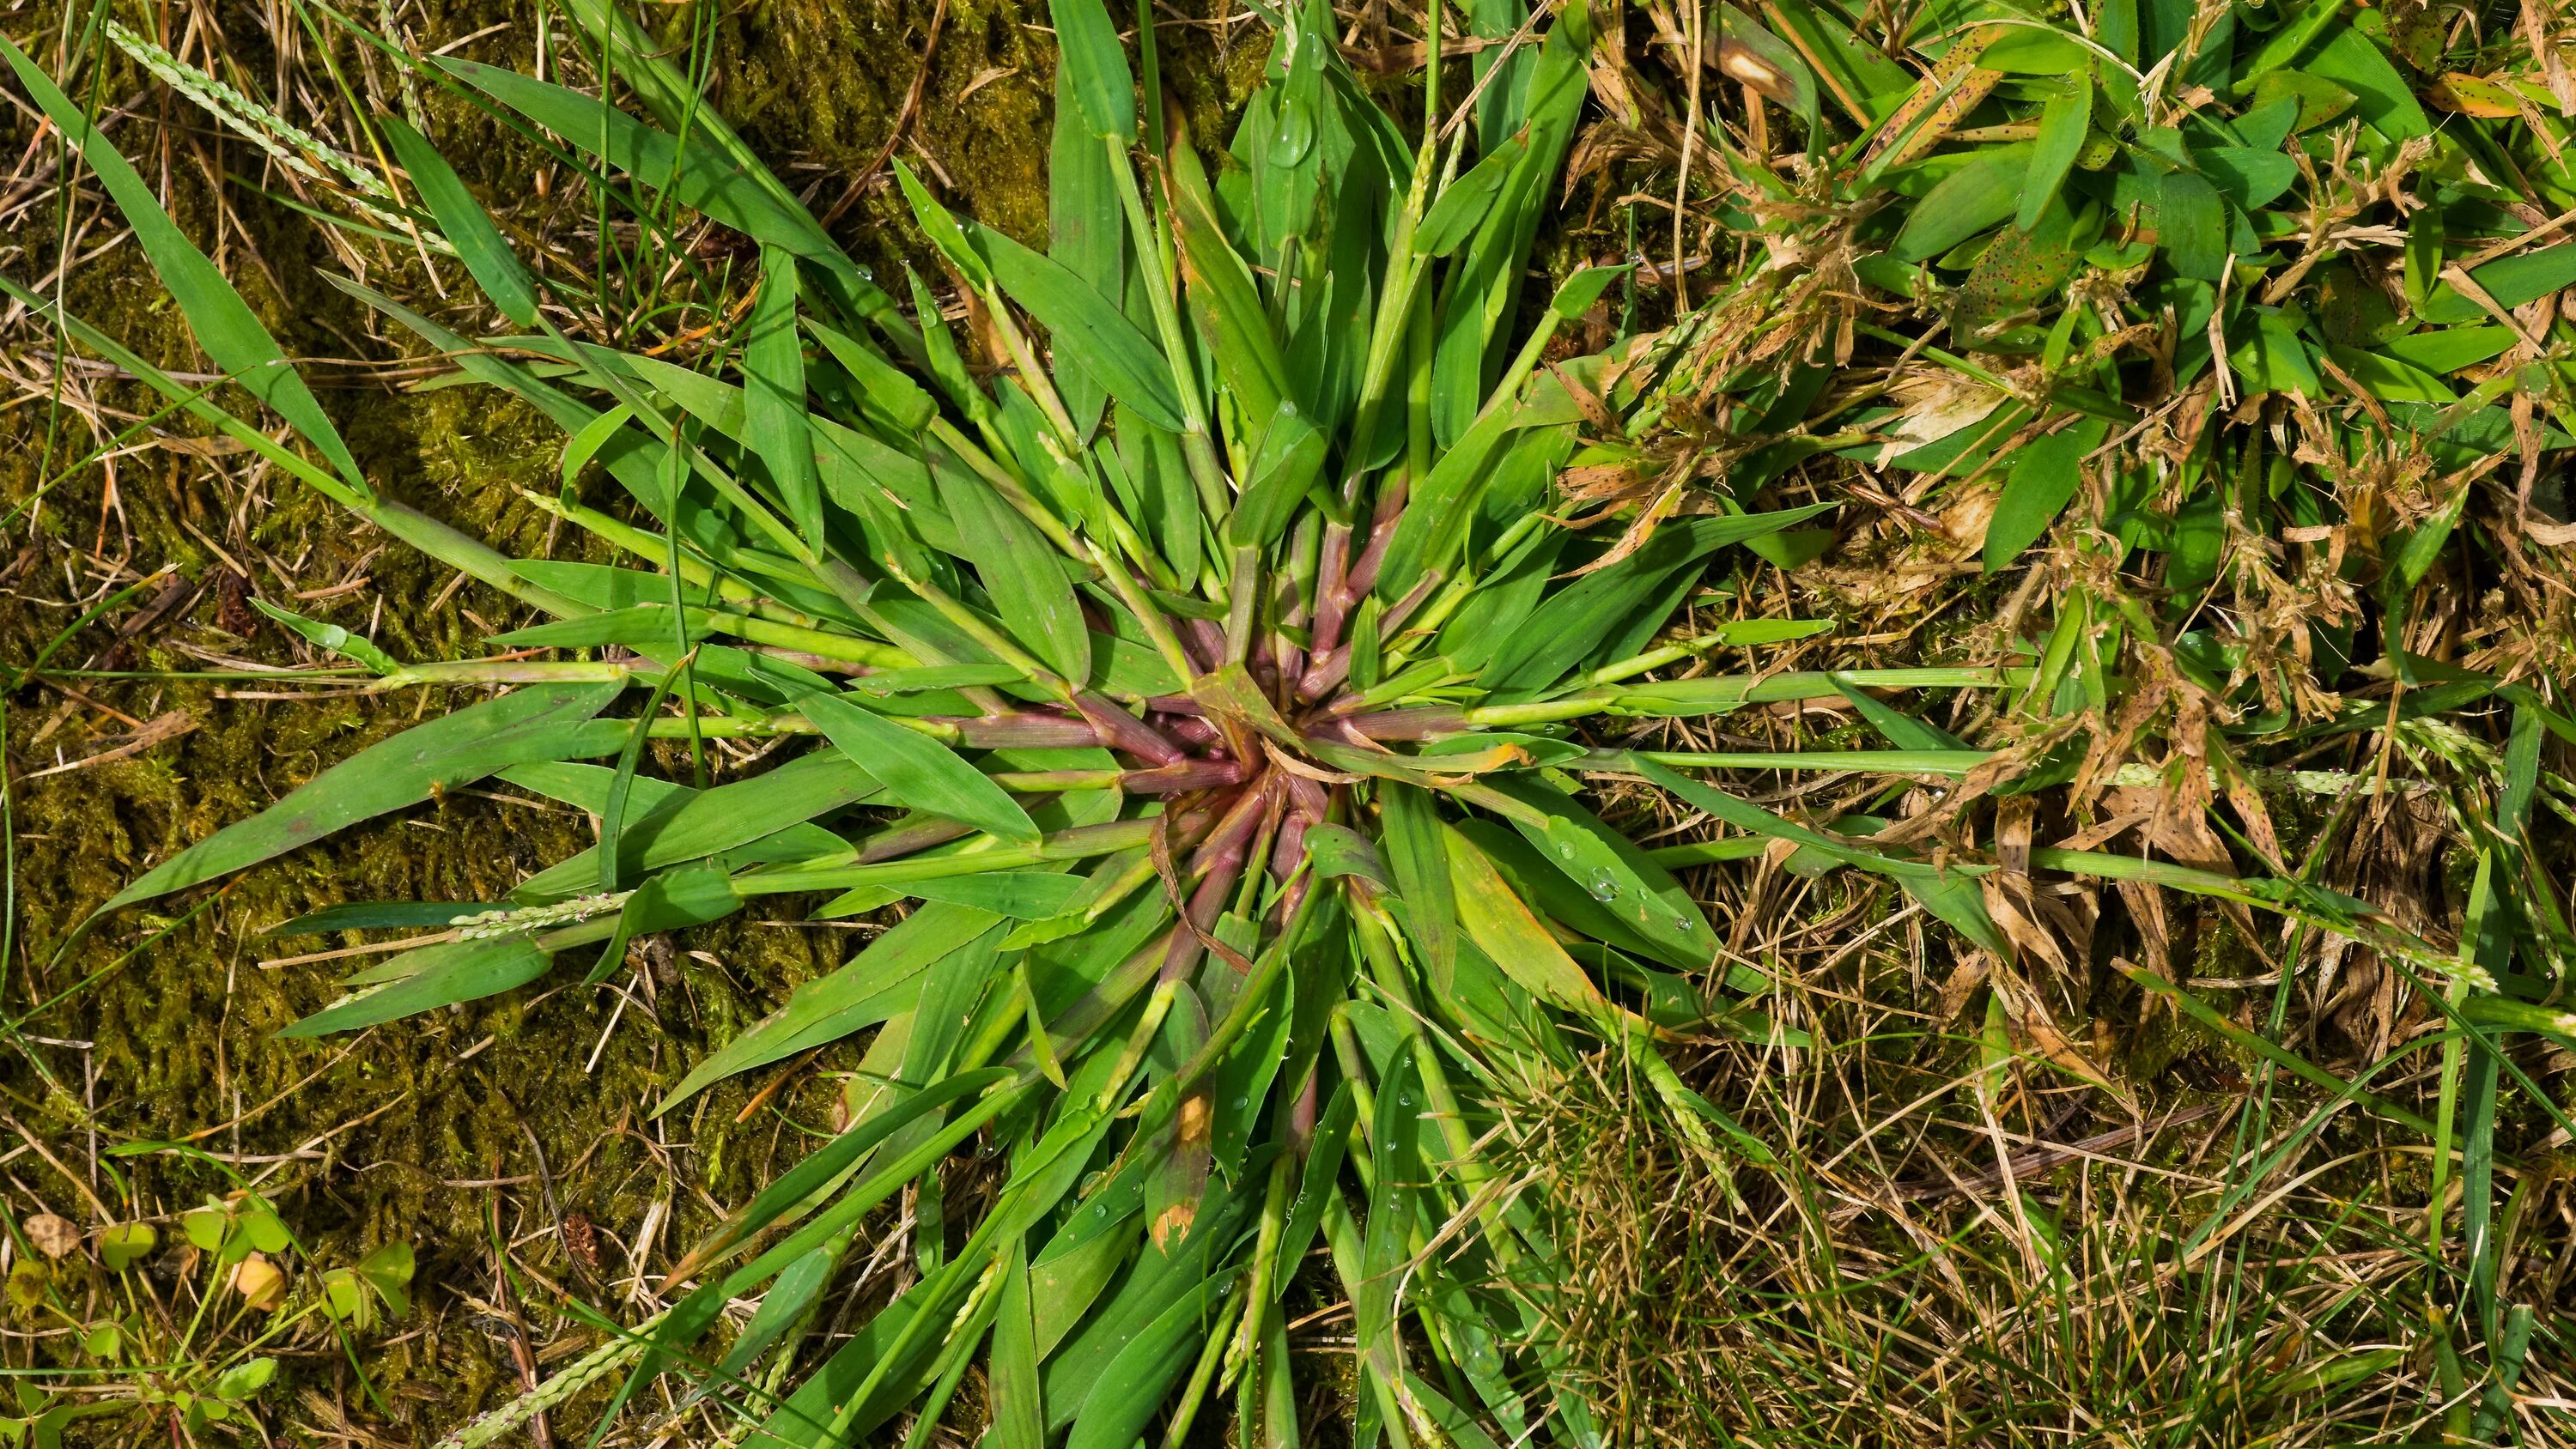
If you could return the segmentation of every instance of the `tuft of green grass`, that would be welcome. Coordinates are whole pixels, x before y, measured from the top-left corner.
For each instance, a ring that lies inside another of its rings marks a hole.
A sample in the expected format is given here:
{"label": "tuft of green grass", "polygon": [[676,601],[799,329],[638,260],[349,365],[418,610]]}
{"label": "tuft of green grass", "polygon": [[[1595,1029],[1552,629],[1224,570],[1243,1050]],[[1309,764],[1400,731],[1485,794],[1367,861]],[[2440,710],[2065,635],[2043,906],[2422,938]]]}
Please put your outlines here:
{"label": "tuft of green grass", "polygon": [[[2544,469],[2558,458],[2568,257],[2497,177],[2569,206],[2555,141],[2549,21],[2511,74],[2477,28],[2132,6],[2060,23],[1986,3],[1892,14],[1803,4],[1645,16],[1684,78],[1661,88],[1627,65],[1624,11],[1429,12],[1413,88],[1363,85],[1324,6],[1268,10],[1270,58],[1227,146],[1203,150],[1165,103],[1153,25],[1125,41],[1098,0],[1063,0],[1047,252],[954,213],[907,167],[896,178],[939,276],[870,276],[703,102],[704,33],[669,51],[603,0],[574,2],[604,93],[384,46],[406,77],[535,138],[592,188],[589,274],[523,255],[410,120],[374,122],[400,174],[353,182],[350,220],[457,262],[510,331],[478,337],[352,281],[344,289],[563,428],[559,489],[529,502],[621,552],[620,567],[517,559],[388,497],[244,304],[72,101],[13,49],[17,79],[123,211],[227,388],[195,390],[14,282],[29,310],[333,502],[548,617],[492,636],[493,658],[405,662],[344,628],[273,614],[376,686],[500,689],[374,749],[145,873],[110,908],[150,902],[487,777],[595,816],[598,842],[493,904],[354,904],[280,929],[410,932],[289,1035],[338,1033],[504,992],[781,896],[828,920],[912,906],[846,962],[692,1069],[665,1100],[869,1031],[840,1131],[686,1254],[658,1287],[670,1304],[452,1443],[484,1444],[603,1382],[618,1414],[721,1413],[749,1443],[929,1442],[952,1419],[1003,1445],[1302,1441],[1284,1298],[1306,1262],[1349,1304],[1358,1442],[1991,1442],[2544,1435],[2563,1276],[2518,1275],[2511,1244],[2542,1219],[2566,953],[2564,910],[2562,628],[2511,629],[2490,594],[2565,623]],[[1675,133],[1671,265],[1529,271],[1586,124]],[[896,1203],[910,1209],[912,1272],[847,1338],[816,1331],[825,1289]],[[1849,624],[1958,606],[2000,605],[1957,645],[1873,658]],[[2226,1110],[2150,1101],[2175,1058],[2218,1063]],[[2472,125],[2435,129],[2389,56],[2429,74]],[[180,76],[229,125],[261,131],[255,105]],[[2459,912],[2421,889],[2441,852],[2457,860]],[[1665,331],[1611,330],[1623,318],[1672,287]]]}

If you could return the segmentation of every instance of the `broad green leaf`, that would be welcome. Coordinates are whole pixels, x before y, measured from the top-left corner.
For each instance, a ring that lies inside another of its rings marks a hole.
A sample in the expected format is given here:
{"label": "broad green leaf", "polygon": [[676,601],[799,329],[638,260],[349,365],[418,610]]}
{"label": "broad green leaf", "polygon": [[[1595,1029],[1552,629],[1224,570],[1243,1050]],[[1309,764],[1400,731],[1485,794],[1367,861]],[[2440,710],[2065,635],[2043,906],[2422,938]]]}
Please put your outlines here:
{"label": "broad green leaf", "polygon": [[2239,331],[2251,333],[2228,358],[2248,399],[2280,391],[2316,398],[2323,391],[2308,349],[2293,320],[2278,309],[2259,307],[2252,308],[2250,329],[2240,322]]}
{"label": "broad green leaf", "polygon": [[1819,89],[1815,73],[1799,50],[1754,19],[1744,8],[1730,6],[1722,12],[1721,24],[1727,37],[1754,54],[1790,93],[1779,98],[1776,86],[1765,86],[1765,93],[1780,101],[1815,134],[1820,134]]}
{"label": "broad green leaf", "polygon": [[942,744],[839,696],[819,693],[802,700],[802,710],[849,761],[862,762],[893,800],[905,806],[965,823],[1008,840],[1035,841],[1041,833],[1023,808],[1006,792]]}
{"label": "broad green leaf", "polygon": [[2381,402],[2412,402],[2445,406],[2458,402],[2458,394],[2438,375],[2395,356],[2360,351],[2354,348],[2329,345],[2325,353],[2353,380]]}
{"label": "broad green leaf", "polygon": [[2309,0],[2294,18],[2275,14],[2275,20],[2281,20],[2254,55],[2241,63],[2233,90],[2241,96],[2251,89],[2260,79],[2298,59],[2324,29],[2345,14],[2345,0]]}
{"label": "broad green leaf", "polygon": [[254,1396],[273,1380],[278,1370],[278,1361],[262,1355],[231,1366],[216,1376],[207,1390],[215,1398],[237,1402]]}
{"label": "broad green leaf", "polygon": [[808,426],[804,361],[795,319],[798,295],[797,266],[794,256],[781,248],[765,247],[742,357],[746,441],[766,465],[792,523],[809,545],[819,550],[825,546],[820,487],[811,432]]}
{"label": "broad green leaf", "polygon": [[1888,252],[1901,262],[1925,262],[2015,215],[2031,166],[2032,147],[2016,144],[1983,151],[1941,180],[1913,206]]}
{"label": "broad green leaf", "polygon": [[1071,358],[1118,399],[1158,426],[1178,430],[1183,424],[1169,362],[1140,329],[1094,286],[1059,263],[982,224],[968,222],[963,228],[965,237],[1000,289],[1047,328],[1055,352]]}
{"label": "broad green leaf", "polygon": [[2511,348],[2516,338],[2501,324],[2420,331],[2380,343],[2379,350],[2395,360],[2437,376],[2444,376],[2498,357]]}
{"label": "broad green leaf", "polygon": [[[2502,308],[2512,310],[2576,283],[2576,242],[2524,251],[2480,266],[2468,276]],[[2426,321],[2453,324],[2487,320],[2486,311],[2446,281],[2433,288],[2419,312]]]}
{"label": "broad green leaf", "polygon": [[102,910],[110,910],[210,880],[285,853],[361,821],[413,804],[516,764],[608,753],[624,740],[625,727],[591,728],[588,723],[626,687],[622,680],[531,686],[429,721],[360,752],[299,788],[259,815],[186,849],[119,892]]}
{"label": "broad green leaf", "polygon": [[2158,197],[2157,242],[2167,261],[2179,275],[2205,281],[2218,281],[2229,259],[2226,207],[2215,186],[2191,171],[2177,170],[2164,175]]}
{"label": "broad green leaf", "polygon": [[98,1232],[99,1255],[103,1265],[111,1272],[122,1273],[147,1256],[157,1247],[159,1240],[158,1230],[148,1223],[136,1222],[106,1226]]}
{"label": "broad green leaf", "polygon": [[2010,74],[2062,77],[2091,65],[2095,59],[2094,52],[2068,35],[2040,26],[2013,26],[1975,55],[1977,66]]}
{"label": "broad green leaf", "polygon": [[2250,212],[2268,206],[2290,188],[2298,178],[2297,164],[2286,154],[2241,147],[2220,146],[2195,150],[2194,157],[2203,174],[2229,201]]}
{"label": "broad green leaf", "polygon": [[1917,82],[1915,75],[1871,45],[1859,41],[1839,15],[1820,7],[1786,6],[1768,10],[1769,16],[1791,34],[1801,55],[1814,58],[1828,81],[1828,90],[1851,118],[1865,128],[1892,116]]}
{"label": "broad green leaf", "polygon": [[1473,235],[1493,204],[1507,176],[1519,165],[1529,143],[1525,132],[1514,135],[1444,187],[1415,230],[1415,247],[1426,256],[1449,257]]}
{"label": "broad green leaf", "polygon": [[[1999,230],[1982,250],[1962,287],[1952,315],[1952,345],[1971,350],[2036,351],[2039,311],[2056,299],[2082,260],[2081,232],[2092,230],[2060,201],[2048,205],[2035,220]],[[1960,430],[1972,439],[1984,434],[1983,424]],[[1911,455],[1898,460],[1899,466],[1915,466],[1918,459]],[[1928,454],[1940,448],[1938,441],[1924,450]],[[2088,218],[2096,214],[2088,205]]]}
{"label": "broad green leaf", "polygon": [[410,1292],[415,1272],[415,1252],[410,1242],[394,1241],[383,1245],[367,1253],[354,1267],[354,1271],[382,1300],[391,1313],[398,1317],[408,1314],[411,1302]]}
{"label": "broad green leaf", "polygon": [[1309,828],[1306,839],[1309,864],[1318,878],[1329,879],[1353,876],[1371,881],[1388,888],[1394,882],[1375,846],[1364,837],[1342,826],[1322,824]]}
{"label": "broad green leaf", "polygon": [[2031,231],[2059,193],[2085,143],[2091,119],[2094,86],[2089,55],[2072,72],[2065,91],[2045,103],[2017,205],[2016,226],[2023,232]]}
{"label": "broad green leaf", "polygon": [[2362,119],[2394,142],[2430,134],[2432,128],[2411,87],[2374,42],[2355,26],[2331,27],[2326,40],[2300,64],[2307,74],[2345,89],[2355,96]]}
{"label": "broad green leaf", "polygon": [[2109,423],[2100,419],[2082,419],[2023,448],[2016,457],[2003,492],[1988,523],[1983,555],[1985,571],[1992,573],[2009,565],[2022,551],[2040,539],[2082,485],[2081,465],[2085,457],[2105,440]]}
{"label": "broad green leaf", "polygon": [[2330,123],[2352,107],[2356,98],[2351,91],[2329,80],[2302,71],[2285,69],[2274,71],[2262,77],[2254,91],[2251,110],[2257,111],[2283,100],[2292,101],[2297,107],[2292,132],[2304,132]]}
{"label": "broad green leaf", "polygon": [[982,479],[944,470],[937,478],[941,498],[958,527],[960,546],[974,563],[996,610],[1016,640],[1071,683],[1087,683],[1092,669],[1092,641],[1061,556],[1031,522],[1005,502]]}
{"label": "broad green leaf", "polygon": [[1049,0],[1059,48],[1059,64],[1069,77],[1075,104],[1094,138],[1123,144],[1133,143],[1136,128],[1134,80],[1116,29],[1101,0]]}

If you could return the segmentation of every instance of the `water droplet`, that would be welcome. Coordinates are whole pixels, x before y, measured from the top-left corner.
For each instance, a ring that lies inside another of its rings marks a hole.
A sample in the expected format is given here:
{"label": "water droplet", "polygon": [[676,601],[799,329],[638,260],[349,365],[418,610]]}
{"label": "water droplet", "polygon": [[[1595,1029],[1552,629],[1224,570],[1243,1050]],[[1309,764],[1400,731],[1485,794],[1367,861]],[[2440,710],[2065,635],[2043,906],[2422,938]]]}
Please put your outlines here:
{"label": "water droplet", "polygon": [[1589,890],[1594,898],[1605,902],[1615,899],[1619,893],[1619,885],[1613,873],[1606,868],[1597,868],[1592,872],[1589,882]]}
{"label": "water droplet", "polygon": [[1409,1107],[1413,1105],[1413,1100],[1408,1093],[1400,1095],[1399,1102],[1401,1106]]}
{"label": "water droplet", "polygon": [[1569,861],[1575,859],[1576,851],[1570,843],[1560,842],[1557,848],[1560,858]]}
{"label": "water droplet", "polygon": [[1302,100],[1290,99],[1281,104],[1275,127],[1270,164],[1281,167],[1294,166],[1303,158],[1316,139],[1317,129],[1311,107]]}
{"label": "water droplet", "polygon": [[1242,1097],[1238,1097],[1234,1102],[1234,1108],[1238,1110],[1245,1109],[1248,1105],[1248,1098]]}

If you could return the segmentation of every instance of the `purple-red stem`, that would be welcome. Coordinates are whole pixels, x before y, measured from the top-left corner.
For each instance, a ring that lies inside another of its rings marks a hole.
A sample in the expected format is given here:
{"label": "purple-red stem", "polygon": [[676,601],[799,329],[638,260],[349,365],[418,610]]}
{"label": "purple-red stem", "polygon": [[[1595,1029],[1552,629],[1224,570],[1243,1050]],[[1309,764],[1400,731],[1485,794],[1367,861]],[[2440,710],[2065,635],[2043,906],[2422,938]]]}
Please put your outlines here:
{"label": "purple-red stem", "polygon": [[1464,711],[1452,706],[1427,706],[1407,709],[1356,714],[1337,722],[1371,741],[1403,741],[1420,740],[1457,732],[1467,727]]}
{"label": "purple-red stem", "polygon": [[1382,495],[1367,539],[1358,558],[1338,587],[1326,592],[1319,586],[1322,603],[1309,654],[1309,664],[1295,691],[1299,700],[1310,703],[1324,696],[1348,674],[1349,648],[1340,639],[1350,611],[1365,597],[1375,581],[1400,520],[1407,489],[1399,484]]}
{"label": "purple-red stem", "polygon": [[1178,764],[1187,758],[1186,752],[1151,727],[1095,692],[1085,691],[1076,696],[1075,705],[1109,747],[1126,751],[1157,766]]}
{"label": "purple-red stem", "polygon": [[1310,633],[1310,653],[1328,652],[1339,638],[1349,601],[1342,590],[1347,574],[1351,533],[1347,525],[1331,523],[1326,526],[1321,543],[1321,556],[1316,591],[1317,606],[1314,626]]}
{"label": "purple-red stem", "polygon": [[1229,787],[1243,783],[1247,772],[1240,762],[1229,760],[1188,760],[1178,764],[1125,773],[1120,780],[1120,788],[1132,793],[1149,794],[1173,794]]}
{"label": "purple-red stem", "polygon": [[931,723],[956,727],[960,742],[975,748],[1066,748],[1097,747],[1111,743],[1093,723],[1079,718],[1016,711],[977,717],[932,717]]}

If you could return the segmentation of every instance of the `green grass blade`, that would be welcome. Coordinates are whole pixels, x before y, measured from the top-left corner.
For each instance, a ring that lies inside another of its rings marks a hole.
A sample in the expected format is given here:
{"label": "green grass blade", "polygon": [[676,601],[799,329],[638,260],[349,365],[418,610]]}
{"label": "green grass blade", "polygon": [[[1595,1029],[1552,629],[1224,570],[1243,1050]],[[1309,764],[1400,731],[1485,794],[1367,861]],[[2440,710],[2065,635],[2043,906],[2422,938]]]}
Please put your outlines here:
{"label": "green grass blade", "polygon": [[2094,79],[2089,65],[2067,78],[2067,91],[2047,101],[2041,111],[2039,130],[2019,197],[2015,223],[2022,232],[2030,232],[2057,197],[2085,142],[2091,118]]}
{"label": "green grass blade", "polygon": [[786,1058],[911,1011],[925,971],[949,954],[999,941],[1009,925],[987,912],[961,906],[932,904],[912,912],[836,970],[796,988],[781,1008],[760,1020],[695,1066],[656,1108],[656,1114],[668,1112],[715,1081]]}
{"label": "green grass blade", "polygon": [[761,271],[742,355],[744,439],[767,467],[791,521],[808,544],[818,551],[827,546],[813,436],[807,420],[807,391],[802,347],[796,324],[797,264],[793,254],[775,246],[762,248]]}
{"label": "green grass blade", "polygon": [[1525,990],[1556,1006],[1595,1019],[1608,1019],[1610,1006],[1593,981],[1550,934],[1475,844],[1453,827],[1444,827],[1458,920],[1471,940]]}
{"label": "green grass blade", "polygon": [[385,116],[378,121],[422,200],[488,300],[522,329],[538,325],[537,284],[483,207],[475,201],[454,169],[417,131],[399,117]]}
{"label": "green grass blade", "polygon": [[68,143],[81,154],[133,228],[138,244],[189,322],[193,335],[215,365],[280,415],[323,456],[340,479],[361,498],[372,500],[373,492],[334,424],[243,298],[163,210],[148,184],[91,124],[87,116],[15,45],[0,37],[0,54]]}
{"label": "green grass blade", "polygon": [[1425,969],[1434,983],[1446,982],[1456,968],[1458,912],[1444,832],[1432,795],[1417,787],[1389,780],[1378,791],[1386,858],[1406,912],[1405,918]]}
{"label": "green grass blade", "polygon": [[963,232],[1001,290],[1047,328],[1057,352],[1067,356],[1120,400],[1157,426],[1177,430],[1184,426],[1169,364],[1150,340],[1104,295],[1065,266],[979,223],[967,222]]}
{"label": "green grass blade", "polygon": [[1024,1246],[1015,1244],[1002,1269],[1004,1275],[994,1324],[990,1386],[991,1408],[990,1449],[1045,1449],[1045,1422],[1036,1338],[1031,1275]]}
{"label": "green grass blade", "polygon": [[[621,877],[632,878],[808,828],[803,822],[876,797],[883,788],[869,770],[835,751],[816,751],[799,757],[763,774],[671,797],[622,829],[619,844]],[[599,869],[593,846],[521,882],[513,898],[535,904],[565,899],[595,890]],[[616,746],[624,744],[635,726],[619,720],[610,732]],[[592,752],[607,755],[611,746]]]}
{"label": "green grass blade", "polygon": [[1089,680],[1094,662],[1091,637],[1061,556],[1025,517],[1004,503],[984,481],[967,474],[947,470],[937,478],[941,498],[956,523],[961,551],[972,559],[992,601],[1014,638],[1053,668],[1062,679],[1078,684]]}
{"label": "green grass blade", "polygon": [[460,940],[405,953],[378,971],[399,967],[404,974],[281,1029],[280,1037],[309,1038],[358,1029],[445,1006],[498,994],[532,981],[551,967],[553,957],[522,933],[495,938]]}
{"label": "green grass blade", "polygon": [[287,852],[356,823],[430,798],[434,792],[467,784],[514,764],[608,753],[625,730],[592,728],[589,722],[627,687],[620,681],[530,686],[429,722],[358,753],[294,791],[262,814],[230,827],[172,857],[117,894],[101,910],[112,910],[222,876]]}
{"label": "green grass blade", "polygon": [[1076,109],[1093,139],[1132,144],[1136,135],[1135,81],[1116,29],[1101,0],[1050,0],[1049,7],[1060,49],[1060,66],[1068,78]]}
{"label": "green grass blade", "polygon": [[1034,842],[1041,838],[1039,828],[1015,799],[944,746],[837,695],[812,695],[802,701],[802,710],[851,762],[864,762],[890,798],[908,807],[965,823],[1009,841]]}

